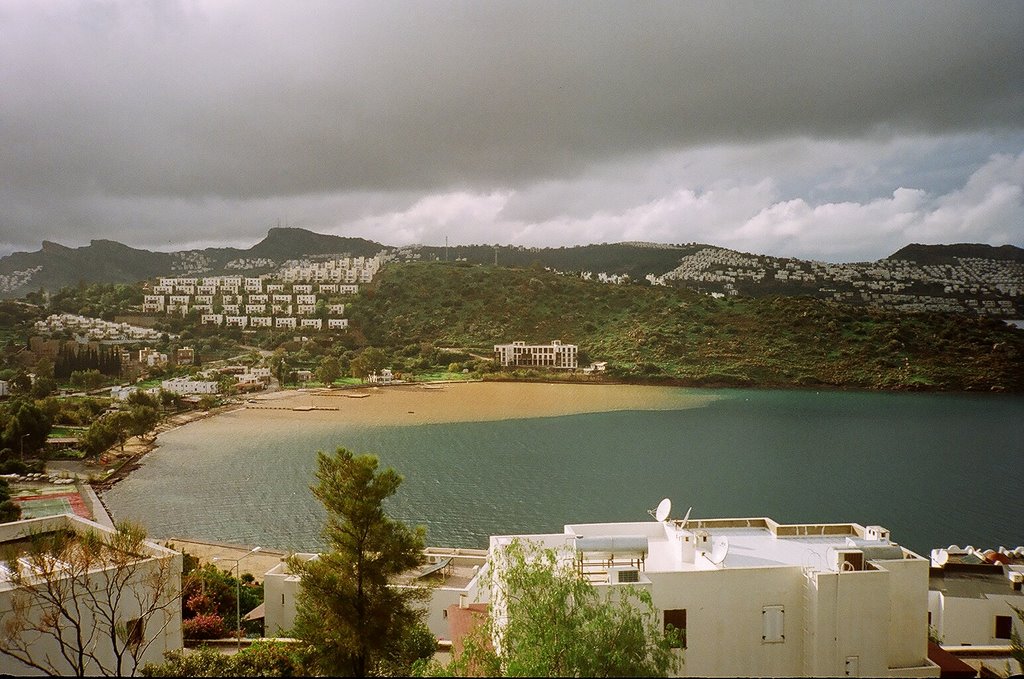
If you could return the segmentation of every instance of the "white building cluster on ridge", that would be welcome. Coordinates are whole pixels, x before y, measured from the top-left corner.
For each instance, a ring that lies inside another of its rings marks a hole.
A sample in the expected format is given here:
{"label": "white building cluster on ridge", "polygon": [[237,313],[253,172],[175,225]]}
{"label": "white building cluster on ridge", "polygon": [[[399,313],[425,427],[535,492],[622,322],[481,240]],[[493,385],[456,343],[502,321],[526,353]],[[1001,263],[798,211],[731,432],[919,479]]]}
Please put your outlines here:
{"label": "white building cluster on ridge", "polygon": [[[660,276],[648,275],[646,280],[656,285],[664,285],[673,280],[711,284],[726,295],[739,295],[741,284],[790,283],[802,283],[841,302],[862,303],[910,312],[937,311],[962,313],[968,311],[990,315],[1011,316],[1016,314],[1013,302],[1004,298],[1024,296],[1024,263],[974,258],[956,258],[956,264],[919,264],[911,261],[888,259],[870,263],[840,264],[754,256],[723,249],[709,247],[682,258],[679,267]],[[935,288],[936,292],[920,290],[922,285]]]}
{"label": "white building cluster on ridge", "polygon": [[[320,329],[344,329],[348,327],[348,319],[344,318],[345,305],[336,301],[336,297],[356,294],[360,283],[370,282],[382,264],[383,256],[370,257],[347,257],[323,262],[297,261],[282,267],[276,276],[245,277],[241,276],[185,277],[164,277],[143,297],[143,313],[187,314],[193,311],[200,313],[200,324],[239,328]],[[327,306],[320,312],[317,307],[321,301]]]}
{"label": "white building cluster on ridge", "polygon": [[37,333],[45,335],[50,335],[68,332],[94,340],[122,341],[127,340],[150,340],[159,339],[162,333],[153,329],[135,326],[125,323],[111,322],[96,318],[64,313],[51,315],[45,319],[35,322],[34,327]]}

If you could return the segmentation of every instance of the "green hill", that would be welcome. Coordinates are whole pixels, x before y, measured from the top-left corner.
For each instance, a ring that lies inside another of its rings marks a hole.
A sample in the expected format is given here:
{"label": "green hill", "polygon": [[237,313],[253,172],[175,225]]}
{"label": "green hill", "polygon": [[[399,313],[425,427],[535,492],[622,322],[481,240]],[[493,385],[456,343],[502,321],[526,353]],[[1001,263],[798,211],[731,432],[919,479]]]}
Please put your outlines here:
{"label": "green hill", "polygon": [[387,266],[348,311],[351,319],[368,344],[396,349],[431,340],[440,346],[475,348],[489,356],[493,344],[521,340],[540,343],[558,339],[579,345],[583,361],[608,361],[612,374],[626,378],[699,385],[772,386],[824,386],[875,389],[1024,390],[1024,333],[995,320],[938,314],[897,314],[806,298],[715,299],[686,290],[638,285],[614,286],[556,275],[540,270],[435,263],[413,263]]}

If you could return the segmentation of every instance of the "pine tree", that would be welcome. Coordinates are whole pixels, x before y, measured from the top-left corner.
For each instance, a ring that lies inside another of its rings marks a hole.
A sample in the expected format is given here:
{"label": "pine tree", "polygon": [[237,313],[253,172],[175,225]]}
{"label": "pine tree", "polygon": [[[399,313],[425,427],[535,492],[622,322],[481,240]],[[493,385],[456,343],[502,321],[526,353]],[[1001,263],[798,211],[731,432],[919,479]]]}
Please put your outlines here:
{"label": "pine tree", "polygon": [[318,484],[312,488],[314,494],[325,506],[329,515],[323,532],[331,550],[312,560],[290,564],[302,577],[294,634],[308,644],[317,669],[329,675],[365,676],[394,658],[403,638],[416,634],[422,627],[422,611],[413,607],[413,603],[426,597],[422,589],[390,587],[393,577],[424,564],[424,528],[413,530],[386,515],[383,506],[385,500],[396,492],[403,479],[391,467],[378,471],[378,459],[371,455],[356,455],[340,447],[333,456],[318,452]]}

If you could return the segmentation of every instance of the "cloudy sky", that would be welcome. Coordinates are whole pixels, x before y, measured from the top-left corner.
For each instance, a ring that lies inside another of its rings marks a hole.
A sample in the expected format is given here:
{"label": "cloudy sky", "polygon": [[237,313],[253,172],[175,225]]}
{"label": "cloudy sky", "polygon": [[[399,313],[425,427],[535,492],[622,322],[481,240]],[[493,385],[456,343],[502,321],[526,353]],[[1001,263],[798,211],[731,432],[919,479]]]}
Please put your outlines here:
{"label": "cloudy sky", "polygon": [[492,243],[544,246],[616,241],[705,242],[747,251],[839,261],[878,259],[911,242],[1024,243],[1024,2],[699,3],[695,2],[285,2],[0,0],[0,253],[38,249],[43,238],[75,246],[102,237],[152,249],[254,244],[278,223],[395,244]]}

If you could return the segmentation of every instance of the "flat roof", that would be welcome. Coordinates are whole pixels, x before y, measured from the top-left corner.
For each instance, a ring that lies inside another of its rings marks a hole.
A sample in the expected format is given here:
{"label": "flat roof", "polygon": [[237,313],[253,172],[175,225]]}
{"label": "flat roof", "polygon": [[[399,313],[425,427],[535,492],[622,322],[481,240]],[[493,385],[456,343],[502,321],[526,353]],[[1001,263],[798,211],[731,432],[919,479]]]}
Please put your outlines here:
{"label": "flat roof", "polygon": [[1024,591],[1013,590],[1013,584],[1000,567],[992,567],[978,569],[964,570],[948,569],[931,569],[929,580],[929,590],[942,592],[945,596],[961,598],[969,598],[984,599],[988,595],[1003,595],[1021,598],[1024,603]]}
{"label": "flat roof", "polygon": [[[575,538],[619,537],[646,538],[648,551],[644,559],[644,567],[647,572],[663,572],[713,570],[720,568],[742,568],[788,566],[808,567],[821,571],[835,570],[835,551],[844,549],[865,550],[865,561],[892,559],[925,559],[891,541],[886,530],[878,527],[879,534],[869,537],[869,530],[858,524],[780,524],[766,517],[731,519],[694,519],[684,523],[674,520],[638,522],[566,525],[563,534],[508,536],[494,537],[499,542],[506,542],[517,537],[551,546],[572,546]],[[704,533],[710,543],[725,537],[729,549],[720,565],[699,554],[693,561],[684,560],[676,536],[688,533],[692,536]]]}

